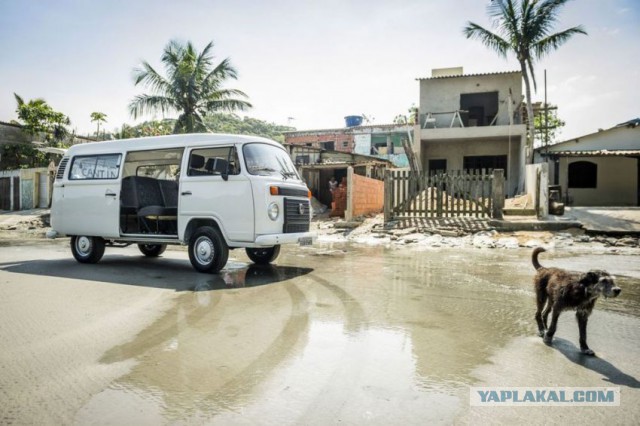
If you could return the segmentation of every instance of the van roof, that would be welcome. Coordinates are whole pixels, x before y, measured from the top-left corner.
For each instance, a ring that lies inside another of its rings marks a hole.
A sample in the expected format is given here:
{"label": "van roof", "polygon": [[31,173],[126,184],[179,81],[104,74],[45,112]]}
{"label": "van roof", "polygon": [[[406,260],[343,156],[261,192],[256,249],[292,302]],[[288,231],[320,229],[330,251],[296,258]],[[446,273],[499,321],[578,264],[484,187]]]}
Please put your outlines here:
{"label": "van roof", "polygon": [[138,138],[116,140],[73,145],[66,153],[67,156],[88,154],[122,152],[125,151],[169,148],[176,147],[189,147],[222,144],[250,142],[260,142],[282,147],[282,145],[272,140],[258,136],[225,134],[207,133],[199,133],[197,134],[183,134],[163,136]]}

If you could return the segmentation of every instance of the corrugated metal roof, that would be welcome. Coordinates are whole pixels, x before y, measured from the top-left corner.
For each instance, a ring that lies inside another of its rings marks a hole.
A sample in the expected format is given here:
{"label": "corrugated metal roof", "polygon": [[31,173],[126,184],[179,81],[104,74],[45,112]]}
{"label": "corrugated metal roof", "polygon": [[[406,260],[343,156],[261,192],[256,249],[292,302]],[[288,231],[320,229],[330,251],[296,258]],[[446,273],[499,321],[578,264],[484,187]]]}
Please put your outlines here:
{"label": "corrugated metal roof", "polygon": [[554,152],[542,153],[542,155],[556,156],[565,157],[585,157],[608,156],[640,156],[640,150],[592,150],[590,151],[558,151]]}
{"label": "corrugated metal roof", "polygon": [[481,73],[472,74],[454,75],[446,75],[434,77],[429,77],[417,78],[415,79],[419,81],[424,80],[431,80],[451,78],[475,77],[489,76],[494,75],[516,74],[515,73],[521,74],[521,71],[502,71],[504,72]]}

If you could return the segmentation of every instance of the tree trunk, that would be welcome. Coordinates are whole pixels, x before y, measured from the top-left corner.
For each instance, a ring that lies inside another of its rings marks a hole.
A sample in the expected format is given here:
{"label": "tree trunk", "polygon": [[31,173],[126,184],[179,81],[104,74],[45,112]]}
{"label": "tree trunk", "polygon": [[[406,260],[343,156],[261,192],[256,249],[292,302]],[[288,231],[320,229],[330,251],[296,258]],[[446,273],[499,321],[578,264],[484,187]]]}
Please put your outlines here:
{"label": "tree trunk", "polygon": [[525,164],[533,164],[533,146],[535,127],[534,123],[533,108],[531,94],[531,85],[525,62],[521,61],[520,63],[525,85],[526,102],[527,110],[527,129],[528,137],[525,146]]}

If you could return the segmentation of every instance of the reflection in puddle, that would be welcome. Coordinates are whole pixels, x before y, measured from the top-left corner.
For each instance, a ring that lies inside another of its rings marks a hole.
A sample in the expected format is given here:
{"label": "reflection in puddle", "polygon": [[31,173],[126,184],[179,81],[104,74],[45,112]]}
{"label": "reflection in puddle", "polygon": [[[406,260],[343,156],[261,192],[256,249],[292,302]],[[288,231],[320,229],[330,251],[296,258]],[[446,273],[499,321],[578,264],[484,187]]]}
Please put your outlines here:
{"label": "reflection in puddle", "polygon": [[198,282],[190,290],[197,292],[204,291],[230,289],[249,287],[254,287],[277,283],[283,281],[309,274],[313,269],[307,268],[283,266],[251,264],[247,266],[246,264],[235,264],[230,262],[225,269],[221,271],[218,275],[212,275],[205,281]]}

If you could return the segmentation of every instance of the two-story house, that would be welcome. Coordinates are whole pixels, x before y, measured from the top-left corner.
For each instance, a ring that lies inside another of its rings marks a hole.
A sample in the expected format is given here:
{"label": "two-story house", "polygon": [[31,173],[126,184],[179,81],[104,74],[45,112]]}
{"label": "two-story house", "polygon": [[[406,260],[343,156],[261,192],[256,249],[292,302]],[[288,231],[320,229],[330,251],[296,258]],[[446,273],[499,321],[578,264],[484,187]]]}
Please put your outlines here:
{"label": "two-story house", "polygon": [[462,67],[432,70],[431,77],[418,79],[420,84],[419,123],[414,130],[414,149],[426,173],[442,171],[493,169],[503,169],[506,177],[506,191],[509,196],[521,191],[524,177],[526,129],[520,113],[522,101],[522,76],[520,71],[464,75]]}

